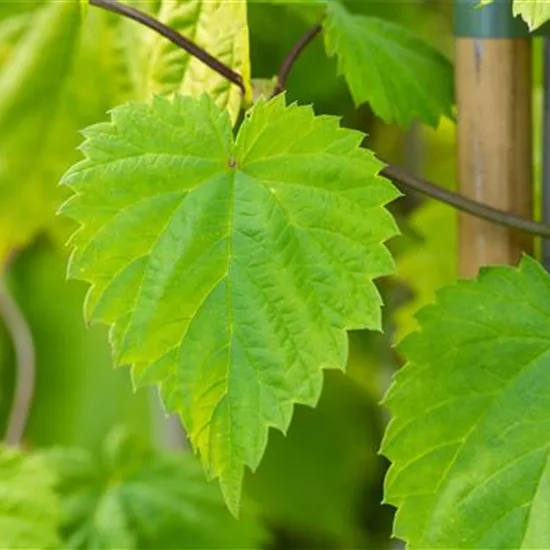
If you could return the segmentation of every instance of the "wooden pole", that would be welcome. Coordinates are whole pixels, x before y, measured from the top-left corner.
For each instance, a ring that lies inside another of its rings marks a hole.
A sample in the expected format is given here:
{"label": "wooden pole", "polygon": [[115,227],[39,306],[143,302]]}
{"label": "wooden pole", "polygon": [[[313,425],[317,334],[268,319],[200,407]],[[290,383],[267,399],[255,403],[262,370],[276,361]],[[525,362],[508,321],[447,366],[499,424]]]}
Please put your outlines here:
{"label": "wooden pole", "polygon": [[[532,163],[531,38],[518,36],[526,33],[512,17],[510,3],[506,0],[482,9],[472,9],[472,0],[456,0],[461,14],[457,10],[458,23],[467,24],[457,31],[456,50],[456,93],[458,116],[458,180],[461,193],[478,201],[528,218],[532,217]],[[490,264],[517,264],[523,252],[532,253],[532,239],[462,213],[459,217],[458,247],[459,275],[466,277],[476,276],[480,266]]]}

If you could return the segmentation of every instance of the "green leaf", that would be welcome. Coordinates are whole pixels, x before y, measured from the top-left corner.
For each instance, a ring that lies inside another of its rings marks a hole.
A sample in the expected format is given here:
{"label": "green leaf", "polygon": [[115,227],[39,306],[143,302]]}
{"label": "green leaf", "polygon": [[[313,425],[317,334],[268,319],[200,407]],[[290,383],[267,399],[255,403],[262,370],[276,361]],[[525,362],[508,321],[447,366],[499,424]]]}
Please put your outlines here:
{"label": "green leaf", "polygon": [[387,122],[394,122],[406,128],[413,120],[418,119],[436,127],[441,115],[451,116],[451,108],[453,101],[453,70],[451,64],[443,55],[401,26],[379,18],[351,14],[337,0],[328,3],[328,15],[325,21],[325,47],[330,56],[337,55],[339,73],[344,75],[356,104],[369,103],[375,113]]}
{"label": "green leaf", "polygon": [[393,416],[382,447],[384,454],[393,462],[386,480],[386,500],[398,508],[393,534],[409,543],[409,548],[501,549],[550,548],[550,524],[548,520],[548,504],[550,500],[549,423],[550,345],[550,279],[544,269],[532,259],[524,258],[519,268],[501,267],[484,268],[476,281],[463,281],[439,291],[436,305],[427,307],[418,315],[421,331],[406,338],[399,349],[409,361],[396,377],[386,401]]}
{"label": "green leaf", "polygon": [[[521,16],[526,22],[531,30],[537,29],[550,20],[550,3],[546,0],[513,0],[513,16]],[[496,0],[480,0],[478,5],[481,7],[492,3]]]}
{"label": "green leaf", "polygon": [[[76,96],[74,102],[80,107],[78,115],[91,110],[95,121],[104,116],[105,111],[130,99],[137,99],[145,84],[144,65],[141,55],[143,46],[140,33],[143,29],[133,21],[124,18],[116,14],[92,8],[87,10],[87,15],[83,29],[79,54],[70,77],[71,88]],[[82,127],[82,116],[75,117],[73,113],[73,118],[77,118],[79,131]],[[101,78],[101,86],[96,85]],[[91,124],[84,121],[84,125]]]}
{"label": "green leaf", "polygon": [[59,542],[57,531],[59,523],[59,502],[53,490],[54,478],[44,462],[39,456],[33,455],[26,456],[21,451],[8,448],[0,448],[0,548],[13,550],[34,548],[32,549],[59,548]]}
{"label": "green leaf", "polygon": [[81,25],[81,10],[77,0],[64,2],[9,2],[0,3],[6,11],[0,22],[0,266],[12,250],[23,247],[39,232],[47,230],[64,243],[67,238],[67,228],[54,218],[61,196],[57,183],[64,171],[79,158],[75,150],[78,143],[77,131],[95,121],[113,106],[134,96],[138,85],[135,68],[127,60],[130,45],[135,49],[135,26],[117,16],[94,9],[89,10],[85,22]]}
{"label": "green leaf", "polygon": [[37,166],[43,167],[44,142],[52,124],[51,118],[64,85],[67,72],[70,67],[79,33],[80,11],[78,2],[30,2],[27,10],[13,14],[0,21],[0,242],[0,266],[14,248],[22,246],[40,230],[52,216],[55,193],[55,180],[48,182],[46,173],[40,171]]}
{"label": "green leaf", "polygon": [[169,549],[260,548],[265,536],[263,529],[251,513],[237,521],[231,516],[225,506],[218,487],[207,482],[199,463],[191,454],[161,453],[142,447],[123,431],[117,429],[108,436],[97,457],[87,451],[63,449],[48,452],[48,458],[57,471],[59,479],[57,489],[61,496],[62,510],[62,531],[67,547],[92,550],[99,549],[142,548]]}
{"label": "green leaf", "polygon": [[395,222],[383,206],[398,195],[392,185],[376,175],[382,166],[369,151],[359,148],[363,134],[340,128],[336,117],[315,117],[310,107],[285,106],[284,97],[256,104],[234,140],[230,119],[205,95],[198,101],[186,96],[176,96],[173,103],[157,97],[151,105],[133,104],[114,109],[111,122],[88,128],[83,149],[88,158],[69,171],[63,181],[77,193],[62,210],[83,225],[74,237],[69,275],[92,283],[85,308],[88,319],[111,324],[117,364],[131,364],[135,384],[160,383],[167,408],[178,412],[210,475],[219,477],[229,507],[236,513],[245,464],[255,470],[265,450],[269,426],[286,432],[295,402],[315,406],[321,392],[323,368],[344,368],[347,352],[346,329],[380,329],[381,301],[372,279],[393,271],[392,258],[382,243],[396,233]]}
{"label": "green leaf", "polygon": [[550,3],[546,0],[514,0],[513,5],[513,12],[515,16],[520,15],[527,23],[530,29],[533,30],[541,26],[545,23],[550,20]]}
{"label": "green leaf", "polygon": [[272,97],[277,87],[278,83],[277,77],[273,77],[270,79],[252,79],[252,94],[253,102],[256,103],[262,96],[264,99],[268,99]]}
{"label": "green leaf", "polygon": [[[247,0],[162,0],[157,16],[160,20],[190,39],[219,60],[243,76],[244,84],[250,89],[250,62],[247,14]],[[229,110],[234,123],[239,114],[243,100],[242,93],[239,87],[231,83],[202,62],[161,36],[148,34],[150,41],[146,49],[149,62],[148,94],[172,94],[177,92],[197,97],[206,92],[211,95],[218,107]]]}

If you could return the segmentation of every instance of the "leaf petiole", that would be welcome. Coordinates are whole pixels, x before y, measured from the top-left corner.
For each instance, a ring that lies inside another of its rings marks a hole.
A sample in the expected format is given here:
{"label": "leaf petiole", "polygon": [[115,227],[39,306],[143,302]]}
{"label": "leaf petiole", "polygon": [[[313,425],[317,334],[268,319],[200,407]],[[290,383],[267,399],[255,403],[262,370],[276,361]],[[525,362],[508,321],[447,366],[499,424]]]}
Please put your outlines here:
{"label": "leaf petiole", "polygon": [[273,96],[274,96],[279,94],[286,90],[288,77],[296,61],[311,42],[322,32],[323,28],[322,23],[317,23],[302,36],[294,46],[285,59],[280,69],[277,79],[277,84],[273,92]]}

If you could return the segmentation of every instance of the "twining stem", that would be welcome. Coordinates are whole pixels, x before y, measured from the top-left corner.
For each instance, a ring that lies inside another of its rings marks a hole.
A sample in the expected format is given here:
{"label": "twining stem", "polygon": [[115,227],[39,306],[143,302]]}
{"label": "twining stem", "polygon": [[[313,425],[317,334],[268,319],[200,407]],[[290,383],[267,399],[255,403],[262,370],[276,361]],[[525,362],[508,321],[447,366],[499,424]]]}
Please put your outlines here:
{"label": "twining stem", "polygon": [[[550,226],[522,218],[478,202],[453,192],[444,189],[399,167],[389,164],[381,173],[406,189],[416,191],[447,204],[457,209],[494,223],[545,238],[550,239]],[[244,95],[246,91],[242,76],[194,43],[163,23],[143,12],[125,4],[121,4],[114,0],[89,0],[90,4],[132,19],[152,29],[189,53],[204,63],[225,78],[239,87]],[[286,57],[279,71],[277,82],[273,95],[281,94],[286,88],[289,75],[296,61],[308,46],[322,31],[322,23],[317,23],[312,27],[299,39]]]}
{"label": "twining stem", "polygon": [[3,281],[0,280],[0,318],[3,322],[13,343],[16,361],[15,386],[14,394],[8,420],[5,436],[5,441],[8,445],[15,446],[19,445],[23,436],[29,416],[35,385],[35,350],[31,331],[23,313]]}
{"label": "twining stem", "polygon": [[131,19],[155,31],[205,64],[222,76],[239,87],[244,95],[246,91],[245,85],[242,76],[231,68],[213,56],[196,44],[179,33],[175,30],[147,14],[133,7],[111,0],[89,0],[90,5],[96,6]]}
{"label": "twining stem", "polygon": [[[486,220],[496,224],[544,238],[550,239],[550,226],[522,218],[476,201],[454,192],[445,189],[409,172],[403,168],[389,164],[380,174],[397,183],[405,190],[418,192],[472,215]],[[273,93],[274,96],[283,92],[286,88],[289,75],[296,61],[307,47],[323,30],[322,24],[318,23],[309,29],[296,43],[285,59],[280,69],[276,88]]]}
{"label": "twining stem", "polygon": [[273,96],[280,94],[286,89],[287,85],[288,77],[295,63],[306,48],[323,30],[322,24],[318,23],[308,30],[298,41],[293,47],[283,62],[279,71],[277,79],[277,84],[273,92]]}
{"label": "twining stem", "polygon": [[418,192],[472,215],[503,226],[544,238],[550,239],[550,226],[530,220],[525,219],[481,203],[454,192],[445,189],[409,172],[403,168],[390,164],[381,171],[382,175],[392,180],[405,189]]}

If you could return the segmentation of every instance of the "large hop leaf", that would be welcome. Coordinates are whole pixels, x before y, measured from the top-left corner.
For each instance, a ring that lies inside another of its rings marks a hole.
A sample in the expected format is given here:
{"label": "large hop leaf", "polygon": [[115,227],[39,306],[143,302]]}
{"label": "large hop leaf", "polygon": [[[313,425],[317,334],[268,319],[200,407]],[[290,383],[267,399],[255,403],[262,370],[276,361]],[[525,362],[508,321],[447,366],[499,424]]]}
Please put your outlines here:
{"label": "large hop leaf", "polygon": [[477,281],[463,281],[439,291],[437,305],[426,308],[418,315],[421,331],[406,338],[400,348],[409,362],[398,374],[386,401],[393,415],[382,449],[392,462],[386,483],[386,500],[399,508],[394,529],[395,535],[407,541],[410,548],[519,549],[550,548],[550,525],[548,513],[550,498],[550,468],[548,458],[550,447],[550,279],[542,267],[530,258],[525,258],[519,269],[496,267],[483,269]]}
{"label": "large hop leaf", "polygon": [[[249,41],[247,13],[247,0],[162,0],[157,17],[192,40],[215,57],[242,75],[246,86],[250,86],[250,68]],[[238,116],[243,98],[240,89],[199,60],[159,35],[150,35],[151,43],[148,54],[149,70],[148,93],[170,94],[177,92],[197,96],[205,92],[209,93],[219,107],[228,109],[234,121]]]}
{"label": "large hop leaf", "polygon": [[57,531],[59,523],[59,503],[53,490],[54,478],[41,458],[37,456],[26,456],[17,450],[2,448],[0,452],[0,548],[10,549],[49,548],[59,548],[59,542]]}
{"label": "large hop leaf", "polygon": [[61,530],[68,547],[95,550],[101,548],[123,549],[154,548],[158,550],[165,548],[191,549],[240,548],[252,549],[261,547],[265,534],[256,517],[249,512],[238,522],[228,512],[217,486],[208,483],[200,466],[192,454],[159,453],[140,445],[123,431],[117,430],[108,435],[98,454],[93,455],[83,449],[61,449],[48,452],[47,457],[58,475],[57,489],[60,495],[62,515]]}
{"label": "large hop leaf", "polygon": [[328,15],[325,21],[325,42],[328,55],[337,55],[339,72],[345,76],[354,100],[358,104],[369,102],[374,112],[387,122],[394,122],[406,127],[416,118],[435,127],[441,115],[450,115],[453,101],[453,78],[452,65],[442,54],[397,24],[377,18],[350,14],[337,0],[327,3]]}
{"label": "large hop leaf", "polygon": [[220,111],[206,95],[198,101],[178,95],[172,103],[158,97],[151,105],[133,104],[113,110],[111,122],[88,128],[83,149],[87,158],[68,172],[63,181],[77,193],[63,209],[83,225],[74,238],[70,275],[93,283],[86,302],[87,318],[113,324],[112,337],[118,364],[132,364],[135,384],[160,383],[167,407],[179,413],[209,473],[219,478],[230,508],[237,510],[244,467],[256,468],[265,449],[269,426],[285,431],[290,423],[293,403],[316,404],[321,390],[323,368],[344,368],[347,352],[346,329],[380,328],[380,299],[372,280],[393,270],[392,259],[382,243],[396,232],[394,221],[382,206],[397,196],[393,186],[376,175],[382,166],[370,152],[359,148],[363,134],[339,128],[334,117],[315,117],[310,107],[285,106],[284,98],[258,103],[234,140],[228,113]]}

